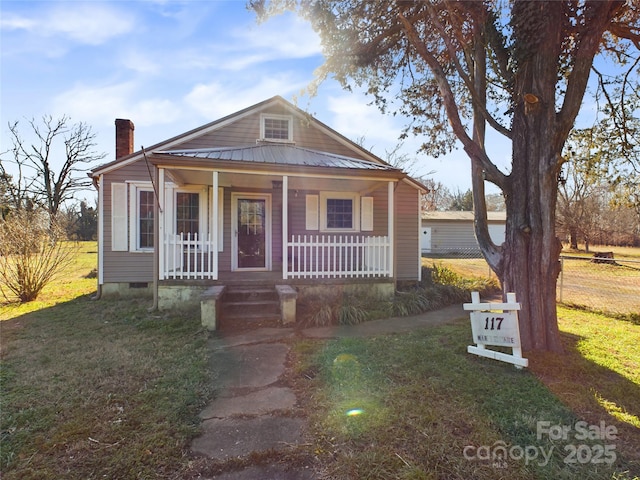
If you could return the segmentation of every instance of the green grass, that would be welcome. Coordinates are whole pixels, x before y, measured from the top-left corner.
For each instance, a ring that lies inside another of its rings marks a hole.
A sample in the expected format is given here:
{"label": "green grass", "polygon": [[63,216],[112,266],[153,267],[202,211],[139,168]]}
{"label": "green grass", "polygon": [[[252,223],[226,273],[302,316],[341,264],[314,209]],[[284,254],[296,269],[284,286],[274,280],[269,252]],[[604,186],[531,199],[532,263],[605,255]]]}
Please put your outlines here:
{"label": "green grass", "polygon": [[[299,346],[300,389],[304,391],[317,440],[316,451],[331,478],[352,479],[510,478],[529,479],[565,478],[572,479],[632,478],[640,474],[640,435],[632,417],[640,411],[640,381],[638,374],[640,331],[628,329],[629,323],[601,316],[585,317],[563,309],[563,337],[571,353],[555,360],[563,364],[545,369],[544,357],[533,357],[531,371],[467,354],[466,349],[470,339],[468,320],[411,334],[364,339],[342,339],[312,346],[307,341]],[[540,455],[530,461],[507,458],[504,463],[494,459],[480,460],[474,455],[482,445],[490,451],[500,445],[533,449]],[[619,434],[615,440],[593,441],[576,438],[580,420],[597,426],[601,420],[616,428]],[[614,445],[616,460],[613,464],[571,463],[571,448],[582,448],[583,457],[607,445]],[[563,440],[553,440],[545,433],[538,435],[538,422],[549,422],[543,425],[569,427],[573,431]],[[609,400],[628,415],[623,419],[598,399]],[[563,385],[568,371],[572,371],[574,381],[568,388]],[[552,454],[548,464],[542,465],[541,449]],[[565,396],[544,384],[563,389]],[[573,350],[576,335],[581,338]],[[609,335],[601,336],[604,326]]]}
{"label": "green grass", "polygon": [[[315,438],[299,452],[286,459],[293,462],[313,457],[327,475],[342,479],[454,479],[545,478],[628,479],[640,474],[640,325],[594,313],[562,308],[558,309],[566,355],[530,355],[530,368],[525,370],[465,353],[471,337],[468,318],[410,334],[363,339],[295,342],[287,379],[296,386],[298,398],[308,413]],[[95,266],[95,243],[83,245],[75,266],[35,302],[0,306],[0,339],[0,471],[3,479],[112,478],[196,478],[212,466],[190,454],[188,445],[199,429],[198,414],[216,387],[208,372],[207,334],[200,329],[197,311],[149,312],[150,299],[89,300],[96,284],[90,274]],[[551,441],[546,434],[537,439],[537,422],[574,427],[581,419],[594,426],[601,421],[618,429],[617,439],[599,443],[615,445],[615,464],[567,463],[566,446],[585,444],[591,450],[593,442],[575,440]],[[550,463],[509,459],[505,462],[465,457],[465,447],[497,448],[502,445],[554,449]],[[409,298],[408,305],[422,300]]]}
{"label": "green grass", "polygon": [[34,302],[5,304],[0,307],[1,358],[0,369],[1,440],[0,469],[3,479],[114,478],[175,478],[177,471],[184,468],[190,440],[198,432],[199,422],[197,415],[211,394],[212,383],[208,375],[207,334],[200,329],[198,311],[150,313],[150,299],[91,300],[90,295],[95,291],[96,281],[91,274],[95,266],[95,242],[82,243],[75,263]]}
{"label": "green grass", "polygon": [[[622,436],[633,440],[628,447],[640,449],[640,325],[594,313],[560,307],[558,311],[559,321],[567,354],[560,356],[551,354],[537,355],[531,369],[541,378],[550,380],[546,382],[555,395],[583,417],[595,421],[602,417],[615,419]],[[625,450],[628,446],[622,443],[620,449]]]}
{"label": "green grass", "polygon": [[197,416],[211,392],[207,371],[206,333],[200,331],[197,312],[190,311],[159,314],[148,313],[149,300],[103,300],[96,302],[82,298],[2,322],[3,352],[1,375],[2,430],[1,469],[4,479],[105,478],[170,478],[182,464],[190,440],[198,431],[199,420]]}
{"label": "green grass", "polygon": [[53,306],[76,298],[82,295],[88,295],[96,292],[97,282],[95,275],[97,263],[97,242],[79,242],[74,244],[77,249],[73,263],[65,269],[46,286],[36,300],[28,303],[8,302],[0,296],[0,321]]}

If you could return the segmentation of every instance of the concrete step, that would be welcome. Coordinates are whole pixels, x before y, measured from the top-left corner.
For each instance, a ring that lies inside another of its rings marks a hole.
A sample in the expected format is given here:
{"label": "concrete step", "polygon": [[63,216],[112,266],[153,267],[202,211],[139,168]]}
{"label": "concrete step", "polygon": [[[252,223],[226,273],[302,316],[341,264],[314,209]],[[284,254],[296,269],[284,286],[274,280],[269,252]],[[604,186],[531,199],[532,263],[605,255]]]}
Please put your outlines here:
{"label": "concrete step", "polygon": [[228,325],[231,322],[246,322],[257,323],[266,321],[270,322],[279,321],[281,315],[280,310],[280,302],[278,294],[274,287],[234,286],[227,289],[221,304],[222,308],[222,317]]}
{"label": "concrete step", "polygon": [[232,288],[228,288],[224,297],[224,302],[229,303],[252,301],[278,301],[278,295],[275,288],[240,288],[234,287]]}

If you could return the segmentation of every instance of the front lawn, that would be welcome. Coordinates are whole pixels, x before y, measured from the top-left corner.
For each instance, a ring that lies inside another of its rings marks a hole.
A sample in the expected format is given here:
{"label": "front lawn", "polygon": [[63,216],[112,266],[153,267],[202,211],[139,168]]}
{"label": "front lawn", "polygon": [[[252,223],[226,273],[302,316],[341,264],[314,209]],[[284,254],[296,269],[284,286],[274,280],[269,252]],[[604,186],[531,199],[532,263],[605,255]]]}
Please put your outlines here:
{"label": "front lawn", "polygon": [[[410,334],[334,341],[295,340],[286,381],[292,383],[309,417],[315,440],[280,460],[307,465],[310,459],[333,479],[455,479],[546,478],[628,479],[640,476],[640,324],[582,311],[559,308],[559,318],[567,353],[563,355],[529,355],[531,368],[524,370],[465,353],[471,336],[468,317]],[[198,414],[211,397],[216,382],[208,374],[207,334],[199,327],[199,311],[150,312],[151,299],[90,300],[96,284],[91,274],[95,258],[95,244],[82,244],[77,263],[59,283],[51,285],[35,303],[0,305],[0,472],[3,479],[196,478],[213,468],[206,459],[194,459],[188,448],[199,427]],[[603,439],[581,438],[594,427]],[[266,454],[245,461],[278,461]]]}
{"label": "front lawn", "polygon": [[94,301],[85,296],[78,299],[2,322],[2,355],[0,375],[1,432],[0,467],[3,479],[172,478],[188,456],[189,442],[199,429],[199,414],[212,390],[211,380],[207,375],[208,352],[206,348],[207,333],[200,331],[198,311],[166,314],[148,313],[149,300],[108,300]]}
{"label": "front lawn", "polygon": [[561,309],[560,314],[567,356],[533,356],[531,370],[518,370],[512,366],[466,354],[470,331],[468,320],[407,335],[387,336],[369,339],[344,339],[321,344],[305,342],[299,345],[300,390],[307,403],[317,440],[316,452],[319,460],[334,479],[402,479],[461,478],[488,479],[507,478],[530,479],[625,479],[640,475],[640,430],[637,423],[640,410],[640,326],[601,316]]}

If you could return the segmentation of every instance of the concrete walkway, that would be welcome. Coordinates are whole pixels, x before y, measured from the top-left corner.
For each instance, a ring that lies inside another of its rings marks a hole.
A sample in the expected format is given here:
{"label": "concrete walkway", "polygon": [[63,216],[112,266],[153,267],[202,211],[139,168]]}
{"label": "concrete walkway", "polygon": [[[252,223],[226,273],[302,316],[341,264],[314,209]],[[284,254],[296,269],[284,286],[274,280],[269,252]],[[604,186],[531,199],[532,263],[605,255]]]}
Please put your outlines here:
{"label": "concrete walkway", "polygon": [[[255,453],[276,452],[284,453],[312,441],[308,436],[306,420],[293,392],[283,380],[289,348],[289,342],[294,338],[324,339],[350,337],[361,337],[404,332],[449,322],[467,316],[459,304],[444,309],[410,317],[395,318],[372,321],[353,326],[318,327],[295,331],[290,328],[263,328],[231,335],[221,335],[210,340],[211,366],[217,388],[216,397],[200,415],[202,422],[202,434],[192,442],[192,452],[205,456],[222,464],[233,459],[245,459]],[[314,480],[318,477],[311,467],[303,468],[277,464],[270,464],[265,466],[255,465],[215,476],[215,480]]]}

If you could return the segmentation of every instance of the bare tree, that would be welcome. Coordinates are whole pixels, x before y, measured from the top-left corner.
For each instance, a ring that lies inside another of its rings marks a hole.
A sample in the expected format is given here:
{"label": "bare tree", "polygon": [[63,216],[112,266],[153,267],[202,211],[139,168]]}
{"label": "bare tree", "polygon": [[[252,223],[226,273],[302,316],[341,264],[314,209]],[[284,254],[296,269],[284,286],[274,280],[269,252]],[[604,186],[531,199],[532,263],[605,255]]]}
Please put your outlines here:
{"label": "bare tree", "polygon": [[44,211],[30,211],[24,210],[13,212],[8,218],[0,221],[0,292],[5,299],[10,300],[16,298],[22,303],[35,300],[45,286],[72,261],[75,249],[73,243],[65,241],[65,232],[54,222],[52,223]]}
{"label": "bare tree", "polygon": [[451,193],[449,189],[440,182],[436,182],[433,178],[421,179],[421,183],[428,189],[427,193],[422,196],[422,209],[428,211],[440,211],[448,209],[451,202]]}
{"label": "bare tree", "polygon": [[82,122],[71,124],[70,118],[66,116],[56,119],[49,115],[44,115],[39,123],[33,119],[28,122],[34,142],[25,141],[20,130],[20,123],[16,121],[8,125],[12,148],[0,154],[0,179],[6,190],[15,210],[22,210],[29,200],[45,209],[53,221],[65,202],[72,199],[75,193],[90,186],[90,181],[84,174],[88,169],[90,163],[103,159],[107,154],[95,152],[95,135],[87,124]]}
{"label": "bare tree", "polygon": [[585,242],[587,251],[601,208],[602,181],[599,172],[602,159],[594,146],[593,129],[581,129],[572,131],[567,143],[564,156],[565,162],[559,176],[559,182],[557,212],[557,224],[560,232],[565,232],[569,237],[571,248],[577,249],[580,238]]}

